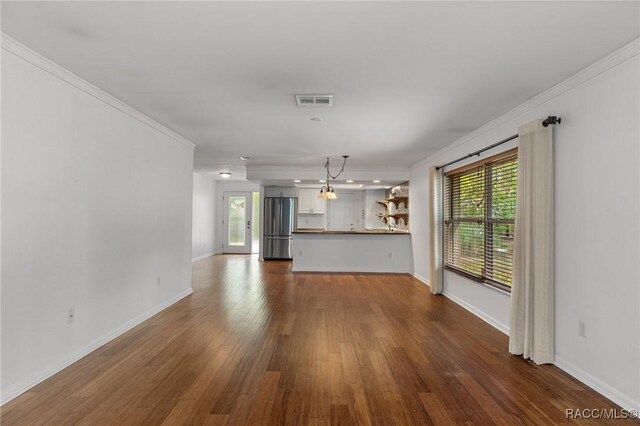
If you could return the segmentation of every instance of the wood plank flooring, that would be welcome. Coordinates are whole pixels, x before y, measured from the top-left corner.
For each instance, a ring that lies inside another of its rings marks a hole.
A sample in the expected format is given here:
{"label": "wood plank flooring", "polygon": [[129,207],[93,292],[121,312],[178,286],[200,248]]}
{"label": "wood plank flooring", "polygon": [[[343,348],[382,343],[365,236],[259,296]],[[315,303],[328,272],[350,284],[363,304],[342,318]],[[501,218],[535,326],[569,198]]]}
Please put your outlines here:
{"label": "wood plank flooring", "polygon": [[537,366],[507,353],[507,337],[444,297],[430,295],[426,286],[409,275],[311,274],[291,273],[289,262],[258,262],[255,256],[215,256],[193,263],[193,294],[116,339],[2,407],[1,425],[128,425],[189,424],[262,425],[351,424],[376,425],[521,424],[568,424],[565,408],[617,408],[614,404],[552,366]]}

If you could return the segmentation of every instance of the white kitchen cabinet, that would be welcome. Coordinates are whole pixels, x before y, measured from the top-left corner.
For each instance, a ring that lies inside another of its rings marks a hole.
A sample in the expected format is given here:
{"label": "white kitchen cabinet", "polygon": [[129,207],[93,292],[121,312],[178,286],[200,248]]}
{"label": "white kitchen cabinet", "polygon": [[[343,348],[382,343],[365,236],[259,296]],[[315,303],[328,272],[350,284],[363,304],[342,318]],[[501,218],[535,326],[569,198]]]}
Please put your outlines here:
{"label": "white kitchen cabinet", "polygon": [[297,193],[296,188],[292,187],[274,187],[270,186],[265,188],[265,197],[296,197]]}
{"label": "white kitchen cabinet", "polygon": [[297,197],[297,189],[294,187],[285,187],[280,189],[282,189],[282,196],[285,197]]}
{"label": "white kitchen cabinet", "polygon": [[298,195],[298,212],[301,214],[325,214],[325,200],[318,197],[319,191],[318,189],[306,188],[300,188]]}
{"label": "white kitchen cabinet", "polygon": [[312,213],[317,214],[324,214],[325,212],[326,200],[322,198],[318,197],[319,190],[311,190],[311,194],[310,194],[312,209]]}
{"label": "white kitchen cabinet", "polygon": [[282,193],[281,188],[277,187],[266,187],[265,190],[265,196],[268,197],[280,197]]}
{"label": "white kitchen cabinet", "polygon": [[311,203],[311,199],[308,193],[309,189],[300,189],[298,195],[298,213],[303,214],[310,214],[312,210],[313,205]]}

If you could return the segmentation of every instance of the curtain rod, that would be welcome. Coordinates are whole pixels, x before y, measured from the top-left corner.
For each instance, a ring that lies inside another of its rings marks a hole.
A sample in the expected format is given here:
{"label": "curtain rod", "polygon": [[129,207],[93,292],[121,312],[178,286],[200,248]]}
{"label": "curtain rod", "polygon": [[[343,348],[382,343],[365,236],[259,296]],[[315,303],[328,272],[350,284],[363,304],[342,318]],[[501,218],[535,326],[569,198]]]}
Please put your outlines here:
{"label": "curtain rod", "polygon": [[[519,137],[519,133],[511,136],[484,148],[471,153],[442,165],[436,167],[436,170],[439,170],[443,168],[466,159],[474,156],[478,156],[482,153],[493,148],[510,141]],[[561,117],[553,116],[548,116],[547,119],[543,120],[542,125],[547,128],[550,125],[561,124]]]}

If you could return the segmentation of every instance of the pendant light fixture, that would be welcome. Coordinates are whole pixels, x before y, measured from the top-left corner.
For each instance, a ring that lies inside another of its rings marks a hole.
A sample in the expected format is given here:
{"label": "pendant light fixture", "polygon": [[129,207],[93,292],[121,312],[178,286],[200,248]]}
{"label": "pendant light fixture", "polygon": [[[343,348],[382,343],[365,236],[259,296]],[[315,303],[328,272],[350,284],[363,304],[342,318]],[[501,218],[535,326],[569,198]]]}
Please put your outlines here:
{"label": "pendant light fixture", "polygon": [[326,173],[326,184],[320,190],[318,197],[329,200],[338,198],[334,190],[333,186],[330,185],[330,179],[335,179],[341,175],[344,171],[345,166],[348,155],[343,155],[343,162],[341,170],[334,176],[330,174],[330,160],[328,156],[325,163]]}

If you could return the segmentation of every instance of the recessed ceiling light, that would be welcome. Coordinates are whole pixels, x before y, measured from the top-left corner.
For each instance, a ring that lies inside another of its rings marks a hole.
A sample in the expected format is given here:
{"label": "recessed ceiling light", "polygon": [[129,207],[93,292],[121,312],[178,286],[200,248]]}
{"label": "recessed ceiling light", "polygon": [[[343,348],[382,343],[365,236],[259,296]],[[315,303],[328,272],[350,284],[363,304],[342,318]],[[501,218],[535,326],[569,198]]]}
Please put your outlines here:
{"label": "recessed ceiling light", "polygon": [[324,120],[320,117],[314,117],[310,118],[311,121],[320,122]]}
{"label": "recessed ceiling light", "polygon": [[239,158],[244,161],[250,160],[250,157],[246,156],[240,156]]}
{"label": "recessed ceiling light", "polygon": [[296,180],[295,178],[294,183],[301,183],[301,180],[297,179]]}
{"label": "recessed ceiling light", "polygon": [[326,180],[320,180],[317,182],[322,183],[326,183]]}
{"label": "recessed ceiling light", "polygon": [[379,183],[382,181],[378,180],[373,180],[373,183]]}
{"label": "recessed ceiling light", "polygon": [[230,178],[231,174],[230,172],[220,172],[220,176],[225,179],[226,179]]}
{"label": "recessed ceiling light", "polygon": [[353,183],[355,181],[351,180],[348,180],[345,182],[349,183]]}
{"label": "recessed ceiling light", "polygon": [[383,188],[388,189],[392,188],[390,187],[392,186],[386,186]]}

